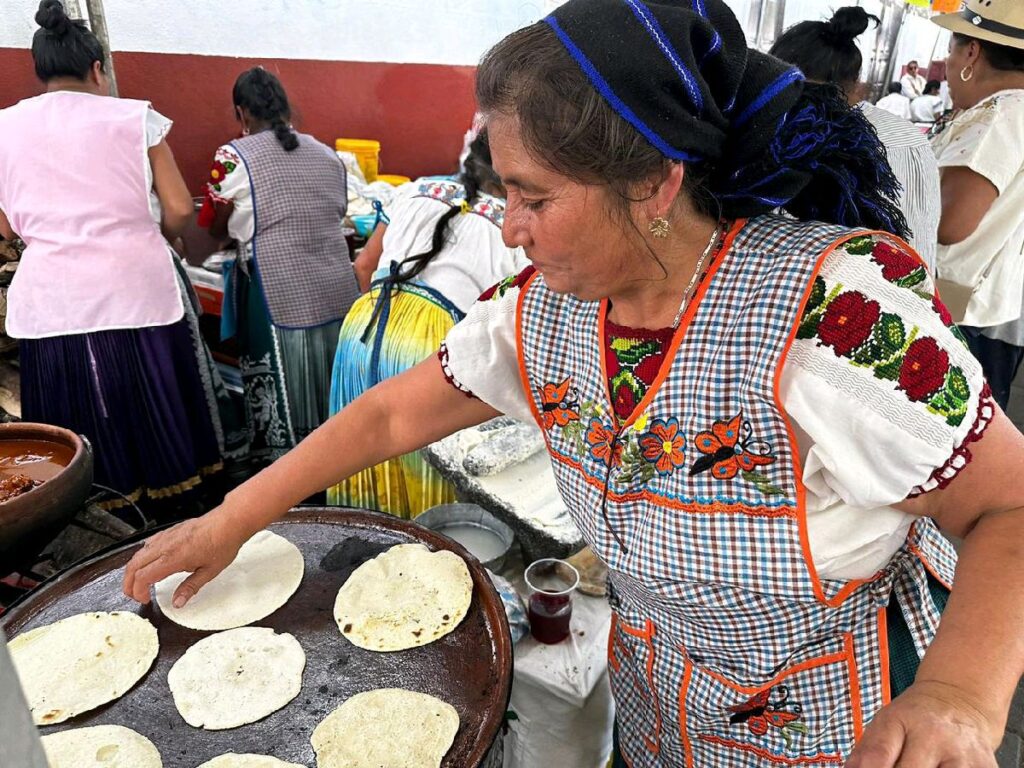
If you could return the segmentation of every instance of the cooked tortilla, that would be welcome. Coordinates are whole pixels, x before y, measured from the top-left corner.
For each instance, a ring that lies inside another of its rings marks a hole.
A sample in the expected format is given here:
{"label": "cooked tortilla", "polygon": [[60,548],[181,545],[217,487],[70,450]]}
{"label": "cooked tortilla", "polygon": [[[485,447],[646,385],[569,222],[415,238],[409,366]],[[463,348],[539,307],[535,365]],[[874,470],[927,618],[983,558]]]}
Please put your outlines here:
{"label": "cooked tortilla", "polygon": [[103,725],[69,730],[45,736],[41,740],[50,768],[162,768],[162,761],[158,750],[150,740],[133,730],[117,725]]}
{"label": "cooked tortilla", "polygon": [[404,544],[395,546],[356,569],[338,592],[334,609],[335,619],[343,635],[358,647],[375,651],[395,651],[426,645],[452,632],[466,616],[472,600],[473,582],[463,558],[449,551],[430,552],[423,544]]}
{"label": "cooked tortilla", "polygon": [[300,692],[306,657],[297,640],[288,633],[276,634],[273,629],[260,627],[244,627],[211,635],[192,645],[172,667],[168,675],[168,682],[177,710],[190,725],[211,730],[228,729],[255,722],[284,707]]}
{"label": "cooked tortilla", "polygon": [[300,764],[285,762],[276,758],[262,755],[227,753],[203,763],[196,768],[306,768]]}
{"label": "cooked tortilla", "polygon": [[125,612],[97,612],[76,615],[17,636],[8,645],[36,725],[56,724],[119,698],[132,688],[149,670],[157,656],[159,647],[157,631],[151,623],[137,615]]}
{"label": "cooked tortilla", "polygon": [[284,605],[299,587],[304,573],[304,559],[298,548],[286,539],[265,529],[256,534],[241,547],[234,561],[204,587],[181,609],[173,607],[173,593],[189,574],[182,571],[167,577],[155,586],[156,600],[162,612],[174,622],[192,629],[218,631],[242,627],[265,618]]}
{"label": "cooked tortilla", "polygon": [[438,768],[451,747],[460,725],[459,715],[452,706],[430,695],[399,689],[381,689],[357,694],[346,701],[323,720],[313,732],[311,741],[316,753],[318,768]]}

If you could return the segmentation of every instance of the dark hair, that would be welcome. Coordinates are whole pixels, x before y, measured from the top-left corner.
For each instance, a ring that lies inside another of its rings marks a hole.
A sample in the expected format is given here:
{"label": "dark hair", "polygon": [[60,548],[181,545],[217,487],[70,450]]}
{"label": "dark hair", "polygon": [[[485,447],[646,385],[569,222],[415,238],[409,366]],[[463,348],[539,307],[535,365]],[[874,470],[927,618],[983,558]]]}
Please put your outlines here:
{"label": "dark hair", "polygon": [[932,79],[927,81],[924,91],[925,94],[933,93],[938,94],[941,90],[941,85],[940,81]]}
{"label": "dark hair", "polygon": [[68,17],[60,0],[42,0],[35,15],[35,21],[40,27],[33,36],[32,49],[36,75],[43,83],[58,77],[72,77],[84,81],[95,62],[104,63],[104,49],[99,40],[88,27],[84,20],[73,20]]}
{"label": "dark hair", "polygon": [[[868,226],[904,235],[907,224],[892,199],[886,199],[898,188],[873,129],[859,110],[851,109],[834,86],[807,88],[760,162],[737,169],[726,166],[731,151],[724,152],[722,163],[687,163],[684,188],[697,208],[706,214],[731,217],[754,215],[781,207],[801,218],[815,218],[848,226]],[[514,116],[520,125],[521,137],[531,157],[555,172],[586,183],[606,186],[621,201],[617,213],[622,214],[635,199],[635,184],[668,172],[672,162],[606,103],[547,24],[538,23],[513,33],[487,52],[477,71],[477,100],[482,112]],[[795,168],[803,175],[805,189],[788,200],[772,201],[774,180]],[[751,196],[732,193],[756,188],[759,202],[755,205]],[[731,142],[743,142],[743,136],[730,136]],[[632,218],[624,217],[635,228]]]}
{"label": "dark hair", "polygon": [[236,107],[243,107],[256,119],[268,122],[285,151],[291,151],[297,148],[299,144],[297,136],[288,124],[291,117],[291,112],[287,96],[282,85],[276,76],[261,67],[256,67],[241,74],[236,81],[233,90],[233,102]]}
{"label": "dark hair", "polygon": [[1002,45],[960,34],[955,32],[953,36],[955,43],[959,46],[963,46],[974,40],[978,42],[987,61],[995,69],[1001,71],[1024,71],[1024,49],[1020,49]]}
{"label": "dark hair", "polygon": [[769,50],[771,54],[800,68],[809,80],[832,83],[844,86],[859,80],[863,57],[854,40],[866,31],[872,19],[878,26],[880,19],[859,7],[845,7],[837,10],[829,21],[803,21],[786,30]]}
{"label": "dark hair", "polygon": [[892,94],[895,93],[902,93],[902,86],[900,82],[894,82],[889,83],[888,89],[888,93]]}
{"label": "dark hair", "polygon": [[[500,186],[500,181],[491,164],[492,160],[486,131],[481,131],[470,145],[470,150],[458,179],[465,191],[465,200],[467,205],[472,206],[478,199],[483,187],[487,186],[496,187]],[[435,256],[444,249],[449,235],[450,223],[461,211],[461,207],[452,207],[439,218],[435,225],[430,249],[422,253],[407,257],[399,265],[400,270],[395,277],[394,283],[402,283],[413,279],[421,273]]]}

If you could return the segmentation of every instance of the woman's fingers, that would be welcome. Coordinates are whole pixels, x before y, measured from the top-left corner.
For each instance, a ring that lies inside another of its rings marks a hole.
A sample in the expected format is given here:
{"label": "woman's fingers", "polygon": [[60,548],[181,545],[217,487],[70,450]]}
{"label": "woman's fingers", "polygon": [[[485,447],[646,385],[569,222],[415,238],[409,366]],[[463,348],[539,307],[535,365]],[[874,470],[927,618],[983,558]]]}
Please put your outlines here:
{"label": "woman's fingers", "polygon": [[175,608],[182,608],[189,602],[202,587],[216,576],[219,571],[216,569],[208,567],[200,567],[182,582],[175,591],[173,599],[173,604]]}
{"label": "woman's fingers", "polygon": [[139,572],[148,567],[161,557],[158,549],[147,544],[134,555],[126,566],[123,582],[123,591],[125,595],[143,604],[148,603],[149,599],[148,588],[144,590],[136,590]]}
{"label": "woman's fingers", "polygon": [[846,768],[894,768],[900,758],[906,733],[897,719],[884,717],[886,713],[884,709],[878,717],[865,731],[863,736],[846,763]]}
{"label": "woman's fingers", "polygon": [[184,570],[193,570],[189,566],[196,553],[192,552],[191,542],[193,537],[188,534],[193,521],[188,521],[153,536],[132,558],[126,567],[123,585],[124,594],[142,604],[149,603],[149,590],[152,585],[169,575]]}

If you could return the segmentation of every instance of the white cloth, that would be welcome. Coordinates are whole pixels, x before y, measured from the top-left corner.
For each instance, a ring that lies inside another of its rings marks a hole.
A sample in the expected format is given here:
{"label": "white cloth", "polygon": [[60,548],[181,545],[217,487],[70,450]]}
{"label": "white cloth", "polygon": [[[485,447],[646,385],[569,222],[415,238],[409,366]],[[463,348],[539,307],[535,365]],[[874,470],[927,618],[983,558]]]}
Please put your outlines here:
{"label": "white cloth", "polygon": [[911,119],[916,123],[934,123],[943,113],[945,109],[943,97],[936,95],[930,95],[926,94],[915,98],[911,104]]}
{"label": "white cloth", "polygon": [[963,320],[964,325],[984,328],[1012,322],[1021,317],[1024,286],[1024,158],[1024,90],[1005,90],[997,93],[958,115],[946,129],[932,141],[940,168],[966,167],[990,181],[998,191],[999,195],[974,232],[962,242],[948,246],[939,246],[937,256],[937,276],[964,286],[976,287]]}
{"label": "white cloth", "polygon": [[[891,508],[919,489],[934,488],[933,473],[946,467],[976,422],[983,381],[980,365],[944,325],[930,299],[933,288],[930,276],[908,290],[884,279],[881,266],[866,256],[854,256],[839,248],[824,262],[820,275],[829,290],[857,291],[880,305],[880,311],[902,318],[907,333],[936,340],[952,365],[963,372],[970,390],[968,409],[960,425],[952,426],[922,403],[912,402],[896,383],[876,378],[870,366],[857,366],[812,339],[796,340],[782,369],[780,399],[795,428],[806,490],[807,525],[812,557],[820,578],[839,579],[869,578],[877,572],[903,544],[913,517]],[[521,383],[516,347],[515,312],[520,289],[513,287],[496,299],[476,303],[464,321],[451,330],[446,340],[449,370],[456,382],[496,409],[522,420],[533,418]]]}
{"label": "white cloth", "polygon": [[890,113],[906,120],[910,120],[912,116],[911,109],[911,103],[909,99],[901,93],[892,93],[880,99],[875,106]]}
{"label": "white cloth", "polygon": [[907,73],[900,80],[903,95],[912,100],[923,95],[927,82],[924,77],[920,75],[911,75]]}
{"label": "white cloth", "polygon": [[942,211],[940,178],[937,162],[927,138],[911,122],[865,102],[859,106],[875,128],[881,142],[885,148],[890,165],[902,187],[899,204],[912,233],[909,242],[923,259],[930,271],[934,271],[939,223]]}
{"label": "white cloth", "polygon": [[[466,313],[483,291],[507,275],[517,273],[527,266],[528,262],[521,248],[509,248],[503,243],[500,226],[490,219],[477,214],[455,215],[450,222],[447,245],[428,263],[417,279],[441,293],[462,311]],[[436,222],[451,208],[448,203],[420,194],[422,184],[437,183],[422,179],[401,186],[387,211],[390,221],[384,235],[382,252],[377,268],[388,268],[392,262],[400,262],[406,258],[430,250]],[[504,203],[481,193],[481,200],[503,207]]]}

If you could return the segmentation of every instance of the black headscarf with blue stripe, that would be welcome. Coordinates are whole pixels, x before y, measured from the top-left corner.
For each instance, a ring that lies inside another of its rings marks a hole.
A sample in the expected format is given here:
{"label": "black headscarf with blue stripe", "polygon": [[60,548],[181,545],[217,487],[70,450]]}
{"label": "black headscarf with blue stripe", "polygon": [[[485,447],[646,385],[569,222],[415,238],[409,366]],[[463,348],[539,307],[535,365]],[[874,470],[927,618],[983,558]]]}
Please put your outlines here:
{"label": "black headscarf with blue stripe", "polygon": [[799,217],[881,229],[906,236],[907,224],[895,202],[900,191],[873,127],[833,86],[807,86],[800,70],[770,56],[748,48],[739,22],[722,0],[570,0],[544,19],[605,102],[665,157],[707,169],[707,183],[726,216],[751,216],[782,207]]}

